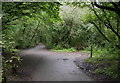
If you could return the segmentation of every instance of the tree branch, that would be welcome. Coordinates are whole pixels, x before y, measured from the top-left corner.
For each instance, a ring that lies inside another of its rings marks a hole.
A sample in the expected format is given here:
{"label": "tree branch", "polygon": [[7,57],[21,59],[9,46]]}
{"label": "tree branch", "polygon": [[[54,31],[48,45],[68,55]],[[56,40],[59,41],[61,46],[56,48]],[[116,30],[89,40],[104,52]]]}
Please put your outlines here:
{"label": "tree branch", "polygon": [[119,5],[118,5],[113,2],[112,1],[112,5],[116,8],[106,6],[100,5],[99,5],[95,2],[94,1],[94,5],[99,8],[102,9],[104,9],[115,12],[116,13],[120,16],[120,11],[119,13],[120,10]]}
{"label": "tree branch", "polygon": [[100,5],[99,5],[95,2],[94,1],[94,5],[99,8],[108,10],[113,11],[115,11],[115,9],[111,7]]}
{"label": "tree branch", "polygon": [[[120,39],[120,37],[119,33],[116,33],[118,32],[114,30],[113,27],[110,22],[108,18],[105,16],[105,17],[107,21],[108,27],[113,31],[116,36],[117,34],[118,39]],[[105,13],[104,9],[103,12],[104,13]],[[118,24],[117,27],[119,26]]]}
{"label": "tree branch", "polygon": [[110,43],[112,42],[103,34],[103,33],[99,28],[94,22],[89,22],[94,25],[104,38]]}
{"label": "tree branch", "polygon": [[[100,21],[103,22],[106,27],[112,30],[113,33],[120,39],[120,35],[113,29],[112,25],[110,24],[110,22],[106,16],[107,22],[105,22],[98,16],[97,12],[94,9],[92,9],[94,13]],[[92,5],[93,6],[93,5]],[[94,7],[93,8],[94,8]]]}

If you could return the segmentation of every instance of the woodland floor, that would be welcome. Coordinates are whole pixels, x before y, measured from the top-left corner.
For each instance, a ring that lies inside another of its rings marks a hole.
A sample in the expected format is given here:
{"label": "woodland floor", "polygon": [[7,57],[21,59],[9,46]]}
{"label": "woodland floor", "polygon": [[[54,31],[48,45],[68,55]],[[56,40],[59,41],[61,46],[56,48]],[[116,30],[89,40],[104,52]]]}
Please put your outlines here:
{"label": "woodland floor", "polygon": [[88,58],[88,54],[83,52],[55,52],[47,50],[44,45],[37,45],[36,47],[24,50],[22,50],[18,53],[21,57],[23,59],[21,67],[18,70],[18,74],[19,75],[15,76],[10,75],[8,78],[9,81],[94,81],[98,80],[98,79],[84,72],[80,67],[81,61],[82,63],[84,59]]}

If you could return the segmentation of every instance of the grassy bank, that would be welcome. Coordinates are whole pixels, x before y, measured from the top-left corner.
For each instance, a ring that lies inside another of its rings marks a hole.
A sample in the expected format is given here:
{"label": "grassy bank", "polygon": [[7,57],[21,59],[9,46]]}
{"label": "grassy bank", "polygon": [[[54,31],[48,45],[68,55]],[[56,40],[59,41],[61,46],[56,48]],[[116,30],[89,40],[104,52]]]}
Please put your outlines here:
{"label": "grassy bank", "polygon": [[[100,49],[94,48],[93,51],[93,57],[91,58],[89,58],[85,60],[86,64],[88,64],[94,67],[94,69],[92,73],[95,74],[104,75],[109,78],[118,79],[119,78],[118,67],[119,60],[118,56],[119,54],[117,53],[120,53],[119,49],[109,49],[109,50],[104,48],[103,50],[102,48]],[[91,52],[87,49],[82,51],[82,52],[86,52],[90,53]]]}

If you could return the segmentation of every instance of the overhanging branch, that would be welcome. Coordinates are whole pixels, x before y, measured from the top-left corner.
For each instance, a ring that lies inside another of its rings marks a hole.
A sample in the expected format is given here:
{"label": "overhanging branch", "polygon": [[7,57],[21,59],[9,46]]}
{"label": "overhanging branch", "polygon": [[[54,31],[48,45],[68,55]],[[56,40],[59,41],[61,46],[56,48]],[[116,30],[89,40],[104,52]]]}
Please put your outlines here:
{"label": "overhanging branch", "polygon": [[115,4],[113,1],[112,4],[114,7],[115,8],[111,7],[100,5],[95,2],[94,1],[94,5],[99,8],[102,9],[104,9],[115,12],[116,13],[120,16],[120,10],[119,5]]}

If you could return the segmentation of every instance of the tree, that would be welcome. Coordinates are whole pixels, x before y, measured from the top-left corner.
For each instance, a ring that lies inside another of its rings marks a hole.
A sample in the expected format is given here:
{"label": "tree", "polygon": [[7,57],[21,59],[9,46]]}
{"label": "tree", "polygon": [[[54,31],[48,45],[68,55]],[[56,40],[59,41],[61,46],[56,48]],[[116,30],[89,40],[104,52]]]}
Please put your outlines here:
{"label": "tree", "polygon": [[40,2],[42,3],[38,2],[40,3],[34,2],[3,2],[2,5],[3,16],[2,19],[3,30],[7,28],[6,24],[7,25],[11,22],[22,17],[23,16],[35,17],[33,16],[37,14],[35,13],[39,14],[44,12],[45,13],[49,16],[48,17],[55,21],[56,20],[58,20],[59,19],[58,14],[60,13],[58,13],[60,5],[61,5],[60,3],[56,2],[49,3],[49,2],[44,3]]}
{"label": "tree", "polygon": [[[6,74],[5,73],[6,70],[12,68],[13,72],[16,73],[16,68],[20,62],[21,61],[20,57],[15,54],[15,52],[18,52],[18,49],[31,47],[37,43],[41,41],[43,42],[42,38],[44,38],[44,32],[48,33],[48,27],[45,27],[52,23],[60,21],[59,12],[59,8],[61,4],[57,2],[50,2],[52,3],[46,2],[38,2],[40,3],[32,2],[3,2],[2,5],[2,15],[3,13],[2,22],[2,40],[3,38],[2,45],[2,52],[4,64],[3,68],[4,72],[3,71],[4,78]],[[44,31],[41,30],[43,29]]]}

